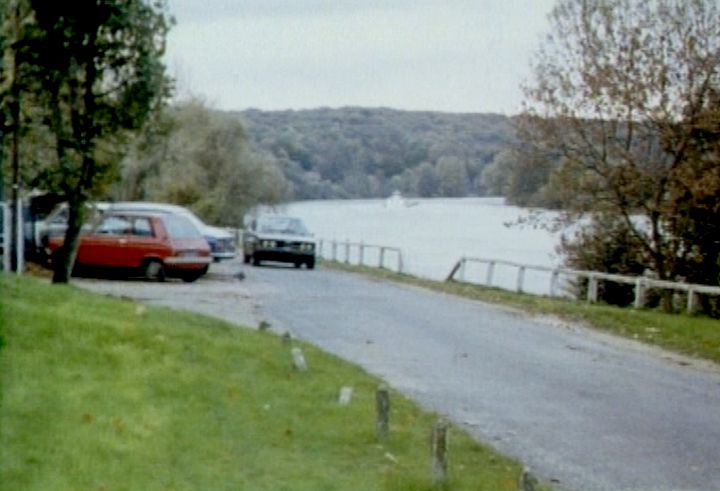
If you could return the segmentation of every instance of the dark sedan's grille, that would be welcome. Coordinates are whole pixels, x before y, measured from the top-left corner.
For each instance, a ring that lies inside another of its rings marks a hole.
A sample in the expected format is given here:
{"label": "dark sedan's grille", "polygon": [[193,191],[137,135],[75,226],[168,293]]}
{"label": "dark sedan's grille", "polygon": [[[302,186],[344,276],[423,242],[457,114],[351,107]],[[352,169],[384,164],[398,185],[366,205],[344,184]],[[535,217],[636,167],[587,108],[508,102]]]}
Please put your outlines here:
{"label": "dark sedan's grille", "polygon": [[314,250],[314,245],[311,243],[299,241],[273,240],[265,240],[260,244],[264,247],[275,249],[279,249],[287,251],[291,251],[306,252]]}

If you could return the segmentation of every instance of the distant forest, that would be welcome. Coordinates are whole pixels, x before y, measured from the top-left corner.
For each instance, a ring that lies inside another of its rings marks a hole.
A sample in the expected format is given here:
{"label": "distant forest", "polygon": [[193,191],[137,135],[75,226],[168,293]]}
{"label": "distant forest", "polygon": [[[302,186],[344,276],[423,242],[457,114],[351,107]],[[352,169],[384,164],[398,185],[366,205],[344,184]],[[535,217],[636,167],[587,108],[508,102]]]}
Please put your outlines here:
{"label": "distant forest", "polygon": [[497,156],[513,142],[512,120],[505,116],[493,114],[453,114],[449,113],[402,111],[384,108],[361,108],[349,107],[338,109],[327,108],[295,111],[271,111],[251,110],[227,113],[242,122],[252,149],[275,161],[290,184],[292,199],[323,199],[388,197],[395,189],[408,196],[427,197],[455,197],[497,194],[498,189],[492,189],[490,176],[482,174],[494,163]]}

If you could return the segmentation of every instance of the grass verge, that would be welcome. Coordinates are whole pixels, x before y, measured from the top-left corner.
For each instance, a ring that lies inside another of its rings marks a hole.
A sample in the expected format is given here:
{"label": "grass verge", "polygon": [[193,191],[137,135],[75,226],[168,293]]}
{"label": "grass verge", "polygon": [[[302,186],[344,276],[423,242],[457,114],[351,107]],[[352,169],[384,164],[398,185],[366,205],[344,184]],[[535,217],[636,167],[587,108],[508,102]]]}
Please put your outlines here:
{"label": "grass verge", "polygon": [[580,322],[591,327],[661,347],[677,353],[720,363],[720,320],[684,314],[666,314],[658,311],[610,306],[518,293],[500,289],[456,282],[443,282],[424,279],[377,268],[349,265],[340,262],[324,261],[323,266],[369,275],[378,278],[400,282],[467,298],[519,308],[528,313],[554,315],[572,322]]}
{"label": "grass verge", "polygon": [[[301,345],[310,368],[303,373],[292,370],[290,348],[272,334],[237,328],[205,317],[89,294],[69,286],[51,286],[37,279],[0,276],[0,481],[2,488],[28,491],[81,490],[243,490],[262,491],[383,490],[402,491],[438,489],[432,486],[429,457],[429,433],[436,416],[424,412],[398,394],[392,393],[391,437],[380,444],[375,435],[375,390],[380,382],[359,369],[308,345]],[[515,490],[521,466],[479,444],[457,428],[452,430],[450,480],[444,490]],[[355,393],[349,406],[340,406],[336,400],[342,386],[352,386]]]}

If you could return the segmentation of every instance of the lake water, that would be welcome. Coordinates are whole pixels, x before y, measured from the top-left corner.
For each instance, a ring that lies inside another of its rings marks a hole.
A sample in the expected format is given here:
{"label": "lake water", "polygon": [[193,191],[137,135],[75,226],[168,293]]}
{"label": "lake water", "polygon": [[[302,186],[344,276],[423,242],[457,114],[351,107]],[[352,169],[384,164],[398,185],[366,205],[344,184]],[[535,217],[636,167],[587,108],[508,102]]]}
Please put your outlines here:
{"label": "lake water", "polygon": [[[540,266],[559,267],[561,260],[555,249],[559,241],[559,235],[538,227],[508,225],[529,214],[526,209],[505,205],[503,198],[463,198],[459,199],[413,199],[308,201],[291,203],[283,207],[284,212],[302,218],[315,237],[324,242],[324,256],[329,257],[329,240],[348,241],[401,248],[404,272],[417,276],[438,280],[446,278],[457,261],[464,256],[510,261]],[[549,291],[549,274],[526,271],[525,290],[540,293]],[[496,267],[493,285],[512,289],[516,287],[517,268]],[[468,269],[465,273],[468,279],[485,280],[484,271],[472,271]],[[344,259],[344,248],[339,248],[338,256]],[[552,212],[542,212],[547,217],[553,217]]]}

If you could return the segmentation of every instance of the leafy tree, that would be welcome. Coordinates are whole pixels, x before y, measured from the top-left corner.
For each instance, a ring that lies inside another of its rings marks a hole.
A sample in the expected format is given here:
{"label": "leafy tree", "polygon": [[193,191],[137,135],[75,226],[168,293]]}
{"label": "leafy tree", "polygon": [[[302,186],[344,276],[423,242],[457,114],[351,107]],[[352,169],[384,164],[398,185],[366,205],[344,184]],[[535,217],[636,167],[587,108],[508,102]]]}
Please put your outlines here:
{"label": "leafy tree", "polygon": [[497,153],[491,162],[483,170],[480,175],[480,185],[485,192],[490,195],[497,196],[505,195],[506,187],[515,164],[519,158],[516,152],[509,148]]}
{"label": "leafy tree", "polygon": [[236,227],[241,224],[246,211],[259,203],[274,204],[287,198],[291,187],[274,159],[264,157],[250,150],[244,127],[239,121],[208,109],[200,100],[193,100],[168,108],[153,127],[138,138],[122,163],[122,181],[112,194],[119,199],[171,202],[190,207],[210,223]]}
{"label": "leafy tree", "polygon": [[[622,223],[642,264],[660,278],[717,283],[720,246],[717,239],[718,205],[720,194],[718,175],[718,142],[720,71],[720,17],[716,1],[706,0],[637,2],[633,0],[560,0],[550,16],[552,30],[536,57],[533,82],[525,88],[528,110],[520,124],[520,138],[544,152],[561,155],[561,166],[554,175],[556,189],[564,189],[561,198],[570,219],[589,212],[595,231],[583,237],[602,236],[606,226]],[[595,241],[589,238],[583,244],[592,250]],[[704,231],[715,234],[711,239]]]}
{"label": "leafy tree", "polygon": [[436,168],[429,162],[423,162],[417,169],[417,192],[420,197],[434,197],[438,195],[439,183],[439,178]]}
{"label": "leafy tree", "polygon": [[70,2],[55,2],[47,0],[29,0],[33,15],[28,20],[28,35],[21,41],[25,49],[19,53],[19,65],[27,68],[30,80],[36,89],[36,98],[43,122],[51,131],[56,158],[54,165],[44,170],[38,181],[48,189],[55,190],[69,203],[69,221],[64,244],[55,260],[53,282],[68,282],[77,248],[86,201],[117,175],[116,169],[127,133],[142,128],[161,105],[168,93],[168,84],[161,59],[170,22],[166,14],[164,1],[122,0],[107,1],[77,0]]}
{"label": "leafy tree", "polygon": [[439,180],[439,191],[442,196],[449,197],[461,197],[466,195],[469,184],[468,172],[466,163],[458,157],[453,157],[448,156],[440,158],[436,165],[436,169]]}
{"label": "leafy tree", "polygon": [[562,197],[567,192],[572,193],[572,190],[558,183],[560,172],[557,153],[543,149],[527,142],[523,145],[518,145],[510,151],[511,161],[507,162],[499,161],[503,167],[504,177],[503,190],[508,202],[520,206],[550,208],[562,208]]}
{"label": "leafy tree", "polygon": [[[349,107],[338,109],[323,109],[296,111],[269,111],[250,110],[234,114],[244,122],[251,143],[255,148],[270,154],[283,163],[282,170],[294,185],[296,198],[386,197],[397,188],[405,194],[429,196],[445,194],[457,195],[459,187],[464,195],[483,191],[476,184],[482,170],[503,147],[513,140],[510,117],[486,114],[450,114],[435,112],[417,112]],[[435,165],[443,159],[458,159],[464,163],[466,182],[452,190],[439,190]],[[424,183],[418,190],[419,175]],[[434,168],[429,173],[426,162]]]}
{"label": "leafy tree", "polygon": [[[11,223],[16,223],[19,211],[16,206],[22,181],[22,169],[20,165],[22,148],[21,139],[29,130],[32,124],[26,108],[32,104],[24,104],[24,99],[29,100],[33,91],[36,87],[32,80],[33,76],[32,67],[28,67],[23,61],[31,53],[28,41],[34,31],[31,25],[32,11],[27,1],[16,0],[0,3],[0,80],[0,201],[4,201],[5,189],[5,174],[11,175]],[[11,234],[7,239],[12,251],[12,269],[16,268],[14,249],[17,240],[15,227],[11,227]],[[5,171],[6,154],[9,165],[9,172]]]}

